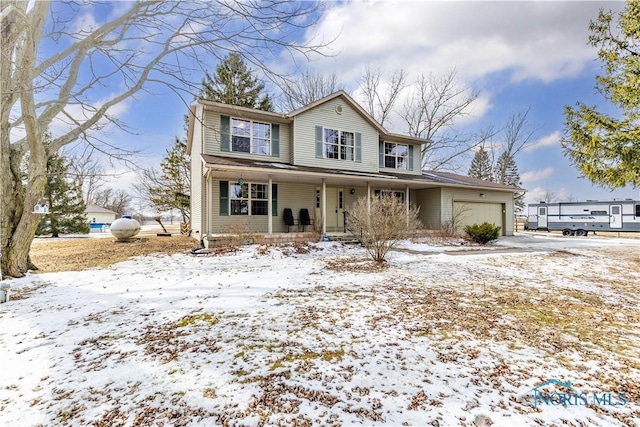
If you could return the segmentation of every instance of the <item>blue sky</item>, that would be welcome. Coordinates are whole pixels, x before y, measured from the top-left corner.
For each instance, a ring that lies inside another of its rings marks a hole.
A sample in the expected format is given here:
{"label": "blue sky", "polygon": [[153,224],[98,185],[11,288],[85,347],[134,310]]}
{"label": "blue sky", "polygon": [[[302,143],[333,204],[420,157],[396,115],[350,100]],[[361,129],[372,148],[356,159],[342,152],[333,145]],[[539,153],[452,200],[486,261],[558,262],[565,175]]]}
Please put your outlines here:
{"label": "blue sky", "polygon": [[[499,127],[515,112],[530,107],[530,123],[537,128],[534,148],[520,153],[516,158],[524,187],[529,190],[527,202],[537,201],[544,192],[553,192],[560,201],[570,197],[578,199],[640,198],[640,189],[625,188],[612,191],[594,186],[582,178],[563,155],[559,143],[563,130],[563,107],[580,101],[612,111],[607,102],[595,92],[595,75],[601,71],[596,49],[587,45],[589,21],[597,16],[599,8],[622,10],[624,2],[433,2],[376,1],[372,2],[328,2],[318,25],[300,34],[301,39],[320,36],[336,38],[330,49],[331,56],[316,56],[306,66],[313,71],[327,74],[336,73],[358,102],[357,82],[367,64],[377,67],[390,76],[395,69],[402,68],[409,73],[410,80],[422,73],[443,74],[455,67],[462,84],[473,85],[481,91],[472,115],[458,125],[470,130],[493,125]],[[182,100],[166,88],[155,86],[151,93],[140,96],[121,107],[119,114],[138,134],[130,135],[115,131],[107,136],[122,146],[142,148],[146,154],[142,163],[158,163],[176,135],[182,135],[183,118],[186,108]],[[265,58],[276,69],[292,73],[295,64],[284,58]],[[133,179],[133,173],[125,173],[113,185],[120,188]],[[391,119],[390,130],[399,133],[405,132],[399,121]],[[459,170],[463,173],[468,171],[469,157]],[[209,64],[212,74],[216,66]]]}

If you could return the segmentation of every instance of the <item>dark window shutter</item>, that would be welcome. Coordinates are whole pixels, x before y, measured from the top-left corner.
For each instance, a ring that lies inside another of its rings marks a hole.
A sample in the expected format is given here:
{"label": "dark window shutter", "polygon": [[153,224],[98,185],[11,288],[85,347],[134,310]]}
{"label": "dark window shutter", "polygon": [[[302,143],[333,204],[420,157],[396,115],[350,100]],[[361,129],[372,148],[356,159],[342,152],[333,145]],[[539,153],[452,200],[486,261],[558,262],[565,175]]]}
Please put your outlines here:
{"label": "dark window shutter", "polygon": [[413,145],[409,145],[408,150],[408,154],[409,170],[412,171],[414,170],[414,147]]}
{"label": "dark window shutter", "polygon": [[384,142],[380,141],[379,144],[379,167],[383,168],[385,164],[384,159]]}
{"label": "dark window shutter", "polygon": [[355,136],[355,161],[360,163],[361,161],[362,163],[362,149],[361,144],[362,146],[361,140],[362,138],[361,133],[356,133]]}
{"label": "dark window shutter", "polygon": [[280,156],[279,147],[280,149],[279,130],[279,125],[277,124],[272,124],[271,127],[271,155],[274,157],[278,157]]}
{"label": "dark window shutter", "polygon": [[220,116],[220,151],[230,151],[230,116]]}
{"label": "dark window shutter", "polygon": [[219,181],[220,197],[220,216],[228,216],[229,200],[229,185],[228,181]]}
{"label": "dark window shutter", "polygon": [[272,195],[271,194],[272,201],[272,216],[278,216],[277,203],[277,184],[273,183],[272,184],[272,189],[271,187]]}
{"label": "dark window shutter", "polygon": [[320,125],[315,127],[316,147],[316,158],[323,158],[323,129]]}

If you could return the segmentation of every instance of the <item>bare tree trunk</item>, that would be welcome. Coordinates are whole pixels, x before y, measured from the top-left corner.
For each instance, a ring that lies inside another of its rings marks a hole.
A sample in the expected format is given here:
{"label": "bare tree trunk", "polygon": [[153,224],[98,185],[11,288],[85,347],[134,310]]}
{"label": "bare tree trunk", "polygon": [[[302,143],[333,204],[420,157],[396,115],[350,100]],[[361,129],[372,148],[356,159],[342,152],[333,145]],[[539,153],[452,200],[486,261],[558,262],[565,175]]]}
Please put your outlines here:
{"label": "bare tree trunk", "polygon": [[30,247],[40,219],[39,215],[33,213],[33,207],[39,202],[44,190],[46,179],[46,155],[40,156],[31,154],[29,164],[31,168],[26,186],[21,185],[19,165],[21,156],[13,151],[9,160],[12,167],[0,169],[0,179],[3,191],[1,217],[2,229],[1,233],[2,275],[12,277],[23,277],[28,270],[37,268],[32,264],[29,255]]}

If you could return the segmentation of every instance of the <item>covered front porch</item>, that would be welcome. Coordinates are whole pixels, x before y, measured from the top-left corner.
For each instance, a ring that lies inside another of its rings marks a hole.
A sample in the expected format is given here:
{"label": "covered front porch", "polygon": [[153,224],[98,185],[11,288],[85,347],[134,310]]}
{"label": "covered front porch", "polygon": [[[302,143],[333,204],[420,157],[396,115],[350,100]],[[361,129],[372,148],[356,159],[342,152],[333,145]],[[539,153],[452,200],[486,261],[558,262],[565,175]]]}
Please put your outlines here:
{"label": "covered front porch", "polygon": [[[408,211],[416,190],[425,187],[425,183],[417,183],[388,176],[382,177],[378,174],[317,172],[290,168],[286,165],[269,163],[261,167],[243,165],[238,161],[228,162],[224,164],[206,162],[203,179],[203,219],[205,232],[211,236],[233,233],[233,229],[245,224],[252,232],[269,236],[282,233],[312,232],[323,236],[335,233],[339,235],[346,233],[345,218],[351,205],[360,198],[365,197],[369,200],[377,194],[390,191],[403,199]],[[303,225],[300,220],[301,210],[307,210],[311,220],[311,225]],[[285,209],[290,210],[295,224],[287,225],[284,215]]]}

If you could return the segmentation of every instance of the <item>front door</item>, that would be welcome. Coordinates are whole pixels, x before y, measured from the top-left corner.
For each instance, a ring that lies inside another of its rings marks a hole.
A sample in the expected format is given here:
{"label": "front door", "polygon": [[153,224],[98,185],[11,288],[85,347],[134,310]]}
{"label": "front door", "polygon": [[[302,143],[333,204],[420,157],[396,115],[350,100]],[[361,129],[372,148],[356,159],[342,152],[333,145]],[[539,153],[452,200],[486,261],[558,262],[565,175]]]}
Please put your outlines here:
{"label": "front door", "polygon": [[623,227],[622,218],[622,205],[609,205],[609,214],[610,222],[609,227],[612,229],[620,229]]}
{"label": "front door", "polygon": [[548,227],[547,214],[547,208],[546,206],[544,207],[538,207],[538,228],[546,228]]}
{"label": "front door", "polygon": [[[326,221],[327,231],[341,231],[344,227],[344,192],[342,188],[328,187],[326,189],[326,214],[327,216]],[[322,218],[321,198],[322,188],[317,188],[316,218]]]}

